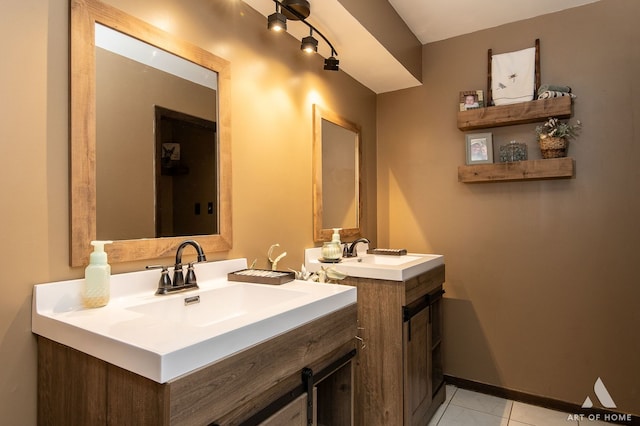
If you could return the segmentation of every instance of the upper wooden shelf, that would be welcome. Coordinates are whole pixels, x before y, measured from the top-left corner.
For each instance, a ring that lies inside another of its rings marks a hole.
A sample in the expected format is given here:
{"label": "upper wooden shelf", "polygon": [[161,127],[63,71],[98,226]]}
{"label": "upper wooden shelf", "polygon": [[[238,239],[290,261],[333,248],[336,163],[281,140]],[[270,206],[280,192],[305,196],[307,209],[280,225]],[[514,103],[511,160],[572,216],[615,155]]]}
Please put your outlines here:
{"label": "upper wooden shelf", "polygon": [[464,111],[459,111],[457,117],[457,125],[460,130],[464,131],[506,126],[510,125],[530,123],[543,121],[550,117],[567,118],[571,116],[571,98],[568,96],[563,97],[531,101],[514,104],[475,109]]}
{"label": "upper wooden shelf", "polygon": [[574,162],[573,158],[567,157],[562,158],[548,159],[489,164],[467,165],[458,167],[458,181],[466,183],[533,180],[548,179],[573,178],[574,172]]}

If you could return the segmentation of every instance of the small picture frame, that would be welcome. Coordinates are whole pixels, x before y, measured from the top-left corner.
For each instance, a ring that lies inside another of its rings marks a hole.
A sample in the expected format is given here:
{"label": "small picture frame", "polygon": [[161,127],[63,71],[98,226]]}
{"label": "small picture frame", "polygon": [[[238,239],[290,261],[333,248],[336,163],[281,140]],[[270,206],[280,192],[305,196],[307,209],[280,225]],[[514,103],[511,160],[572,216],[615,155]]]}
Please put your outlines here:
{"label": "small picture frame", "polygon": [[462,111],[473,109],[484,108],[484,94],[482,90],[468,90],[466,91],[461,91],[459,95],[459,110]]}
{"label": "small picture frame", "polygon": [[481,164],[488,164],[493,163],[493,154],[492,133],[479,133],[475,134],[466,134],[466,165]]}
{"label": "small picture frame", "polygon": [[179,161],[181,157],[180,152],[180,143],[174,143],[170,142],[168,143],[162,143],[162,159],[164,160]]}

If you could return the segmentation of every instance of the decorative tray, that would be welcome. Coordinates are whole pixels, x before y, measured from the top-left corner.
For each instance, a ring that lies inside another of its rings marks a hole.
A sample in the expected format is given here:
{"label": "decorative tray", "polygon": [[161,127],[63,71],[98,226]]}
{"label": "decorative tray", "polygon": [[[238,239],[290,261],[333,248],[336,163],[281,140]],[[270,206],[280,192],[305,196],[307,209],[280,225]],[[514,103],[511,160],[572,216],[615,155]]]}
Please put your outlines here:
{"label": "decorative tray", "polygon": [[238,271],[232,272],[228,274],[228,281],[237,281],[253,283],[279,285],[295,280],[295,273],[293,272],[256,269],[244,269]]}
{"label": "decorative tray", "polygon": [[406,249],[389,249],[379,248],[375,248],[367,250],[367,254],[386,255],[399,256],[408,254]]}

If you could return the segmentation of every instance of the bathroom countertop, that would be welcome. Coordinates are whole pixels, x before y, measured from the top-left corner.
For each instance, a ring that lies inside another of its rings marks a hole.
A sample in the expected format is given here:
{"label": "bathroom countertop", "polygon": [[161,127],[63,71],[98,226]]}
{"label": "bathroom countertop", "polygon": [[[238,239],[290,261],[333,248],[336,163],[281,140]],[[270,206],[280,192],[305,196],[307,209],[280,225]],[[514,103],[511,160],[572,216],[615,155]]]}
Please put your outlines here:
{"label": "bathroom countertop", "polygon": [[[163,384],[191,371],[222,359],[232,354],[356,302],[356,291],[354,287],[330,284],[321,284],[296,280],[277,286],[227,281],[227,273],[247,268],[246,258],[195,264],[200,288],[183,293],[155,296],[160,271],[145,271],[115,275],[111,279],[111,300],[105,308],[83,309],[80,296],[84,279],[35,285],[33,297],[32,329],[34,333],[83,352]],[[200,295],[201,302],[193,306],[185,306],[184,299]]]}
{"label": "bathroom countertop", "polygon": [[409,253],[402,255],[392,255],[366,254],[366,249],[364,250],[365,254],[358,253],[357,257],[345,258],[336,263],[324,263],[319,260],[321,256],[321,247],[305,249],[305,268],[311,272],[316,272],[323,268],[331,268],[341,273],[354,277],[396,281],[405,281],[427,271],[444,264],[444,256],[437,254]]}

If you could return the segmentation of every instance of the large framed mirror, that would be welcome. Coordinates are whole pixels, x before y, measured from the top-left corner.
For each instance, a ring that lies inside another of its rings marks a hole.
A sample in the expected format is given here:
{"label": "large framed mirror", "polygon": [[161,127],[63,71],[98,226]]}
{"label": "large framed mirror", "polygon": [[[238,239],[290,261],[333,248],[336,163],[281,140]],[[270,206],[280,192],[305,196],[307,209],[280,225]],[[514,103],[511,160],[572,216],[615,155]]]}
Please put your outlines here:
{"label": "large framed mirror", "polygon": [[96,0],[71,0],[71,186],[71,266],[87,264],[92,239],[114,240],[107,248],[110,262],[122,262],[171,256],[184,238],[196,238],[206,252],[225,251],[232,247],[231,201],[230,68],[227,61],[119,10]]}
{"label": "large framed mirror", "polygon": [[314,242],[331,241],[332,228],[341,228],[340,235],[343,240],[362,236],[361,227],[362,212],[361,199],[361,130],[359,126],[334,112],[314,103],[313,108],[313,216]]}

